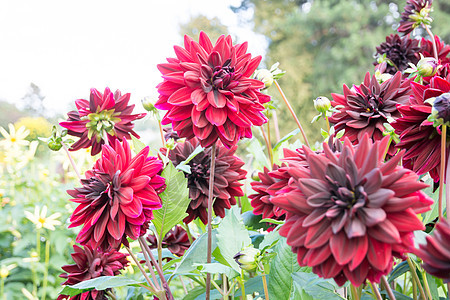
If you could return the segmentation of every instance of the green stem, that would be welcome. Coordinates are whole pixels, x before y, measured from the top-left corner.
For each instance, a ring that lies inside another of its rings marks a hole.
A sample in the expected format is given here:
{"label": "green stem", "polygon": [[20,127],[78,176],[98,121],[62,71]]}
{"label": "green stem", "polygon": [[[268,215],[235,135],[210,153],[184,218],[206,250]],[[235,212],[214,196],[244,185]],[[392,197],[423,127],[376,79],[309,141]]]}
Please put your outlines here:
{"label": "green stem", "polygon": [[[216,143],[213,143],[211,150],[210,174],[209,181],[209,187],[207,207],[208,207],[207,232],[207,263],[211,263],[212,251],[212,220],[213,198],[214,181],[215,171],[216,149]],[[211,278],[211,273],[207,273],[206,280],[206,300],[210,300]]]}
{"label": "green stem", "polygon": [[215,281],[216,280],[211,280],[211,284],[218,290],[221,295],[224,295],[224,292],[223,291],[218,285]]}
{"label": "green stem", "polygon": [[61,144],[66,153],[73,168],[79,180],[81,180],[81,176],[75,163],[66,145],[62,142],[61,143]]}
{"label": "green stem", "polygon": [[439,191],[438,210],[438,214],[439,220],[444,217],[443,216],[443,199],[444,179],[445,175],[444,174],[445,170],[446,148],[446,141],[447,127],[444,123],[441,127],[441,151],[440,170]]}
{"label": "green stem", "polygon": [[107,290],[106,293],[112,300],[116,300],[117,299],[113,292],[111,290]]}
{"label": "green stem", "polygon": [[269,300],[268,286],[267,285],[266,274],[264,273],[263,272],[262,277],[264,290],[265,298],[267,300]]}
{"label": "green stem", "polygon": [[278,90],[287,106],[301,132],[306,145],[310,148],[310,146],[305,133],[298,118],[295,113],[292,107],[286,97],[280,86],[276,80],[274,80],[274,82]]}
{"label": "green stem", "polygon": [[432,299],[431,293],[428,282],[426,275],[427,274],[424,269],[422,272],[422,274],[425,290],[426,294],[427,292],[427,297],[430,299]]}
{"label": "green stem", "polygon": [[164,138],[164,134],[161,122],[161,120],[158,120],[158,122],[160,134],[161,139],[163,147],[165,147],[165,144],[166,142]]}
{"label": "green stem", "polygon": [[45,300],[46,298],[46,292],[48,281],[49,260],[50,256],[50,241],[48,238],[45,245],[45,260],[44,267],[45,265],[43,282],[42,295],[42,300]]}
{"label": "green stem", "polygon": [[2,300],[6,300],[6,297],[4,293],[4,287],[5,277],[1,276],[0,277],[0,296]]}
{"label": "green stem", "polygon": [[355,287],[352,283],[350,286],[351,286],[351,290],[352,300],[359,300],[359,294],[356,288],[356,285]]}
{"label": "green stem", "polygon": [[438,60],[438,56],[436,42],[433,34],[430,29],[428,25],[423,24],[423,25],[425,28],[425,29],[429,35],[430,36],[433,47],[433,51],[434,57],[437,61]]}
{"label": "green stem", "polygon": [[413,295],[413,300],[417,300],[418,299],[417,292],[417,284],[414,278],[411,278],[412,283]]}
{"label": "green stem", "polygon": [[383,161],[384,161],[387,155],[391,144],[393,139],[392,135],[390,135],[389,140],[383,155]]}
{"label": "green stem", "polygon": [[383,275],[381,278],[381,280],[387,292],[390,299],[391,300],[396,300],[396,298],[387,280],[385,276]]}
{"label": "green stem", "polygon": [[[162,290],[162,289],[158,281],[154,272],[152,264],[151,264],[149,256],[146,250],[144,245],[142,244],[143,242],[141,239],[138,239],[139,243],[146,261],[146,264],[151,274],[152,278],[154,282],[154,286],[155,290]],[[143,241],[145,242],[147,241]]]}
{"label": "green stem", "polygon": [[416,271],[416,269],[410,257],[408,255],[407,257],[407,261],[410,268],[411,273],[415,282],[416,282],[418,289],[419,287],[420,296],[422,300],[427,300],[427,298],[424,292],[424,290],[421,284],[417,274]]}
{"label": "green stem", "polygon": [[276,140],[277,142],[281,139],[280,136],[278,121],[276,110],[274,110],[273,113],[272,118],[273,118],[275,134]]}
{"label": "green stem", "polygon": [[189,228],[189,225],[184,223],[183,221],[182,225],[186,232],[187,233],[190,244],[194,243],[193,242],[193,238]]}
{"label": "green stem", "polygon": [[272,168],[273,164],[273,157],[272,148],[270,142],[264,129],[262,125],[260,128],[262,132],[263,137],[265,142],[269,157],[270,165],[270,169]]}
{"label": "green stem", "polygon": [[228,300],[228,296],[227,287],[228,280],[225,274],[223,274],[222,277],[223,293],[223,300]]}
{"label": "green stem", "polygon": [[156,293],[157,291],[157,290],[151,279],[150,279],[138,260],[129,247],[125,246],[125,248],[128,252],[132,258],[135,263],[138,267],[140,271],[143,275],[147,282],[150,286],[150,290],[152,293]]}
{"label": "green stem", "polygon": [[383,300],[379,291],[376,285],[377,284],[375,284],[371,281],[370,280],[370,284],[373,292],[376,297],[377,300]]}
{"label": "green stem", "polygon": [[239,279],[239,281],[241,288],[243,300],[247,299],[246,298],[245,287],[244,275],[242,269],[241,271],[241,275]]}

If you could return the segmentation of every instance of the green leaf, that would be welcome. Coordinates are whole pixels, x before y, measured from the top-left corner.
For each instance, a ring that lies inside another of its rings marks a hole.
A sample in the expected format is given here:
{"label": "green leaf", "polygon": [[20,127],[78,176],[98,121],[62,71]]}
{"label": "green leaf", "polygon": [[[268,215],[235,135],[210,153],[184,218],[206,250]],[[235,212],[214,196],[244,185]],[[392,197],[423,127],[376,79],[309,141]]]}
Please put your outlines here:
{"label": "green leaf", "polygon": [[321,278],[317,275],[313,273],[296,272],[292,274],[293,281],[297,291],[305,293],[314,299],[340,300],[343,299],[335,290],[335,286],[328,280]]}
{"label": "green leaf", "polygon": [[283,220],[277,220],[269,218],[264,218],[266,219],[262,219],[261,218],[260,223],[270,223],[278,225],[284,224],[286,222]]}
{"label": "green leaf", "polygon": [[190,165],[187,164],[195,157],[195,156],[204,151],[204,149],[200,144],[186,159],[178,164],[176,168],[177,169],[190,174],[191,173],[190,169]]}
{"label": "green leaf", "polygon": [[433,299],[439,299],[438,285],[436,281],[436,278],[431,275],[427,273],[426,272],[426,276],[432,298]]}
{"label": "green leaf", "polygon": [[246,148],[248,152],[252,155],[253,155],[256,165],[255,169],[263,169],[264,166],[268,166],[270,164],[268,159],[266,155],[265,156],[264,148],[260,142],[257,138],[252,138],[248,143]]}
{"label": "green leaf", "polygon": [[146,145],[141,141],[132,135],[131,135],[133,147],[135,153],[139,153],[140,151],[146,147]]}
{"label": "green leaf", "polygon": [[245,196],[240,197],[241,207],[241,212],[243,213],[248,211],[252,211],[253,210],[253,206],[252,208],[251,203],[247,196],[248,195],[243,195]]}
{"label": "green leaf", "polygon": [[410,270],[409,266],[407,262],[408,261],[403,261],[397,265],[391,272],[389,275],[388,282],[391,283],[392,281]]}
{"label": "green leaf", "polygon": [[299,130],[301,129],[297,128],[296,129],[292,131],[279,140],[275,146],[273,147],[273,151],[275,151],[280,147],[282,143],[290,139],[296,135],[301,131]]}
{"label": "green leaf", "polygon": [[72,296],[88,291],[92,289],[100,290],[104,290],[110,288],[118,287],[122,286],[137,285],[142,283],[145,281],[137,281],[126,277],[120,276],[102,276],[93,279],[87,280],[71,286],[65,286],[60,294]]}
{"label": "green leaf", "polygon": [[286,238],[282,237],[281,236],[277,244],[274,248],[274,252],[278,254],[272,261],[270,265],[270,273],[268,277],[269,281],[268,283],[269,297],[272,299],[289,299],[294,289],[293,279],[291,274],[300,271],[301,269],[297,262],[297,256],[291,251],[291,247],[286,242]]}
{"label": "green leaf", "polygon": [[189,191],[187,187],[187,180],[183,172],[176,170],[172,163],[170,161],[161,174],[166,180],[166,189],[160,195],[162,202],[162,208],[154,211],[154,216],[153,223],[155,227],[157,235],[160,237],[164,237],[167,232],[180,222],[187,216],[186,210],[190,201],[189,196]]}
{"label": "green leaf", "polygon": [[230,267],[222,264],[220,263],[206,263],[204,264],[194,264],[194,266],[202,266],[202,268],[199,272],[205,273],[220,274],[224,274],[230,279],[240,275],[240,274]]}
{"label": "green leaf", "polygon": [[233,258],[234,254],[235,255],[245,247],[251,245],[251,240],[243,222],[242,218],[239,212],[239,207],[233,206],[226,214],[224,218],[217,228],[217,244],[223,257],[234,270],[240,273],[240,268]]}
{"label": "green leaf", "polygon": [[259,248],[261,250],[265,248],[266,247],[270,246],[279,241],[281,236],[279,235],[278,231],[272,231],[265,236],[264,240],[260,243]]}
{"label": "green leaf", "polygon": [[268,224],[261,223],[262,216],[260,215],[256,215],[252,212],[254,211],[247,211],[242,214],[242,217],[244,224],[247,228],[256,230],[261,228],[265,230],[269,227]]}
{"label": "green leaf", "polygon": [[[197,238],[188,249],[183,256],[181,261],[174,272],[174,274],[184,274],[196,269],[195,264],[205,264],[207,260],[206,258],[207,248],[207,233],[204,233]],[[212,249],[216,249],[216,239],[217,229],[213,229],[211,233],[212,233]]]}
{"label": "green leaf", "polygon": [[[399,300],[412,300],[412,298],[405,295],[395,290],[393,290],[393,293],[396,299]],[[386,291],[381,291],[380,294],[386,296],[386,299],[388,299],[388,296]],[[432,298],[435,299],[440,299],[438,298]]]}
{"label": "green leaf", "polygon": [[[251,278],[245,282],[245,291],[246,295],[252,294],[256,292],[260,293],[258,294],[260,295],[264,295],[264,289],[262,279],[262,277],[258,275],[252,278]],[[242,294],[242,289],[240,289],[236,292],[235,297],[240,297]],[[272,298],[275,299],[284,299],[282,298]]]}

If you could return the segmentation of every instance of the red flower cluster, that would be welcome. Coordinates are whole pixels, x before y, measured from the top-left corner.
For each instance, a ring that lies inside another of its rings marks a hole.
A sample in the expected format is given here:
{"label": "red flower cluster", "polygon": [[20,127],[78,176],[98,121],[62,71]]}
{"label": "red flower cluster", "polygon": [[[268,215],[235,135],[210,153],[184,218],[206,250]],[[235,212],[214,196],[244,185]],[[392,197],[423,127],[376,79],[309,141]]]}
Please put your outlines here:
{"label": "red flower cluster", "polygon": [[393,256],[400,257],[413,245],[413,231],[425,229],[417,215],[428,210],[433,201],[420,190],[427,185],[418,181],[417,174],[397,165],[404,153],[394,156],[389,162],[383,163],[383,155],[388,142],[388,138],[372,143],[366,133],[356,148],[347,138],[340,152],[333,152],[328,145],[324,143],[324,153],[315,153],[304,146],[307,167],[301,167],[297,164],[289,165],[288,172],[291,177],[288,187],[272,199],[272,203],[287,211],[286,222],[279,231],[281,235],[287,237],[287,242],[297,254],[299,265],[312,267],[314,273],[326,278],[334,278],[339,285],[343,285],[347,280],[358,286],[368,279],[379,283],[381,275],[389,273],[392,267]]}
{"label": "red flower cluster", "polygon": [[165,180],[158,175],[163,165],[159,159],[148,156],[149,148],[145,148],[132,158],[130,147],[125,139],[121,144],[117,139],[113,146],[104,145],[101,156],[96,162],[92,170],[86,171],[86,179],[81,180],[83,187],[67,191],[74,199],[70,200],[79,204],[72,215],[70,227],[83,226],[76,240],[83,245],[91,244],[95,247],[100,247],[104,252],[111,248],[118,249],[122,243],[128,244],[126,237],[136,239],[145,233],[149,222],[153,217],[152,211],[161,208],[161,201],[158,195],[165,187]]}
{"label": "red flower cluster", "polygon": [[[450,92],[450,76],[445,79],[438,77],[434,77],[430,80],[430,84],[425,86],[414,82],[411,83],[411,88],[413,92],[408,103],[404,105],[399,105],[398,109],[403,116],[399,118],[391,125],[395,128],[395,133],[399,135],[400,141],[395,147],[406,150],[403,160],[403,166],[412,170],[419,175],[425,174],[429,172],[435,183],[440,181],[439,177],[441,146],[441,131],[440,127],[436,128],[433,126],[433,122],[426,120],[432,111],[432,106],[424,101],[428,99],[440,96],[441,94]],[[448,157],[449,146],[447,142],[447,150],[446,157]]]}
{"label": "red flower cluster", "polygon": [[[162,243],[163,248],[167,248],[171,253],[177,256],[183,256],[184,252],[189,248],[191,244],[187,233],[185,229],[184,229],[179,225],[177,225],[168,232],[163,238]],[[157,249],[157,237],[153,234],[149,234],[146,238],[148,242],[151,249]]]}
{"label": "red flower cluster", "polygon": [[[244,163],[241,159],[234,155],[238,146],[234,146],[228,149],[219,142],[216,146],[213,198],[214,196],[213,208],[216,215],[221,217],[225,217],[225,210],[236,204],[236,197],[240,197],[244,195],[241,187],[243,184],[239,182],[245,178],[247,173],[243,168]],[[209,189],[209,184],[211,156],[211,147],[205,149],[190,160],[188,164],[190,167],[190,173],[184,173],[188,180],[189,196],[191,201],[187,209],[188,216],[183,220],[186,224],[199,217],[202,222],[206,224],[207,220],[207,204]],[[178,142],[175,149],[169,151],[169,158],[175,166],[186,160],[189,156],[201,143],[195,138],[184,142]],[[164,155],[168,150],[164,148],[160,150]]]}
{"label": "red flower cluster", "polygon": [[143,118],[146,114],[139,114],[131,115],[134,105],[128,105],[130,98],[130,93],[124,95],[118,90],[113,94],[107,87],[103,94],[95,89],[91,89],[90,100],[80,99],[75,101],[77,110],[68,112],[68,121],[59,123],[61,126],[68,129],[68,134],[81,138],[71,146],[70,150],[74,151],[92,146],[91,151],[91,155],[96,155],[101,151],[101,147],[104,143],[104,139],[109,139],[111,144],[116,137],[121,141],[124,139],[131,139],[131,135],[140,138],[133,130],[133,126],[132,121]]}
{"label": "red flower cluster", "polygon": [[247,52],[247,43],[233,45],[230,36],[221,36],[214,46],[205,32],[200,32],[199,43],[186,35],[184,41],[184,48],[178,46],[174,47],[177,58],[167,58],[168,63],[159,64],[158,68],[163,75],[164,81],[157,86],[160,95],[155,107],[162,110],[168,110],[162,121],[163,124],[171,124],[180,137],[192,138],[197,137],[204,148],[210,146],[219,139],[226,147],[231,148],[242,138],[252,138],[251,125],[259,126],[265,123],[267,119],[262,112],[265,108],[262,104],[269,101],[270,97],[259,92],[264,86],[263,82],[249,78],[258,66],[261,60],[260,56],[253,58]]}
{"label": "red flower cluster", "polygon": [[[61,284],[71,286],[81,282],[102,276],[114,276],[120,274],[120,270],[124,269],[128,264],[127,255],[119,252],[114,249],[108,252],[103,252],[87,245],[82,248],[76,245],[73,246],[75,252],[71,254],[72,258],[76,263],[72,265],[66,265],[61,268],[66,272],[59,276],[68,280]],[[60,300],[66,299],[75,300],[91,300],[106,299],[105,291],[92,290],[72,297],[65,295],[59,295],[57,299]]]}

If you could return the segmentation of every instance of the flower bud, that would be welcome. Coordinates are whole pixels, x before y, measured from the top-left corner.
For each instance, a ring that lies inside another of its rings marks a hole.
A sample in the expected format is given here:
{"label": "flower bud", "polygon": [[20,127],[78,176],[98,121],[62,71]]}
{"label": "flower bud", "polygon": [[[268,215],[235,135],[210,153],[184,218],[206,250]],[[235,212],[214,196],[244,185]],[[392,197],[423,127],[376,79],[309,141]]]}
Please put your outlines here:
{"label": "flower bud", "polygon": [[431,115],[432,119],[433,119],[438,122],[439,126],[441,124],[450,125],[450,93],[444,93],[440,95],[440,96],[426,100],[426,102],[432,104],[432,111]]}
{"label": "flower bud", "polygon": [[170,150],[176,149],[175,148],[177,144],[176,142],[173,138],[169,138],[166,142],[165,147]]}
{"label": "flower bud", "polygon": [[427,57],[420,59],[420,60],[417,65],[417,69],[418,73],[421,77],[426,77],[433,76],[437,71],[437,69],[439,65],[436,59],[431,57]]}
{"label": "flower bud", "polygon": [[263,82],[265,86],[264,89],[266,89],[270,87],[273,83],[274,80],[273,75],[269,70],[265,69],[260,69],[255,72],[254,78]]}
{"label": "flower bud", "polygon": [[258,265],[257,260],[260,254],[260,250],[256,249],[252,246],[245,248],[241,251],[236,254],[233,258],[235,259],[236,263],[238,263],[241,269],[249,271],[254,271],[256,270]]}
{"label": "flower bud", "polygon": [[47,144],[49,148],[53,151],[59,151],[62,147],[61,138],[50,138],[50,139]]}
{"label": "flower bud", "polygon": [[146,111],[147,110],[149,112],[156,113],[157,111],[156,107],[154,105],[156,101],[153,101],[150,97],[146,97],[141,100],[142,105]]}
{"label": "flower bud", "polygon": [[314,101],[314,106],[317,111],[324,114],[330,109],[331,105],[331,104],[330,100],[326,97],[320,96],[321,97],[317,97]]}

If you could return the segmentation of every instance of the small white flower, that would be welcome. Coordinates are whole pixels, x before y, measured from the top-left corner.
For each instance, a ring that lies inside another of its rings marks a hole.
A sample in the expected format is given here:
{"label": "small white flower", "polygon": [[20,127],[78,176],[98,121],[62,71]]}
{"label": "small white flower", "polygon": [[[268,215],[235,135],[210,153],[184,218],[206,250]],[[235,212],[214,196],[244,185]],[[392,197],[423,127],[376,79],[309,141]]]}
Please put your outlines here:
{"label": "small white flower", "polygon": [[58,212],[51,215],[47,217],[47,206],[43,205],[41,212],[38,205],[37,207],[36,205],[34,214],[30,213],[32,212],[25,211],[25,214],[26,218],[30,220],[31,222],[35,224],[37,229],[43,228],[43,227],[50,230],[55,230],[55,225],[61,225],[61,223],[57,218],[61,217],[61,213]]}

